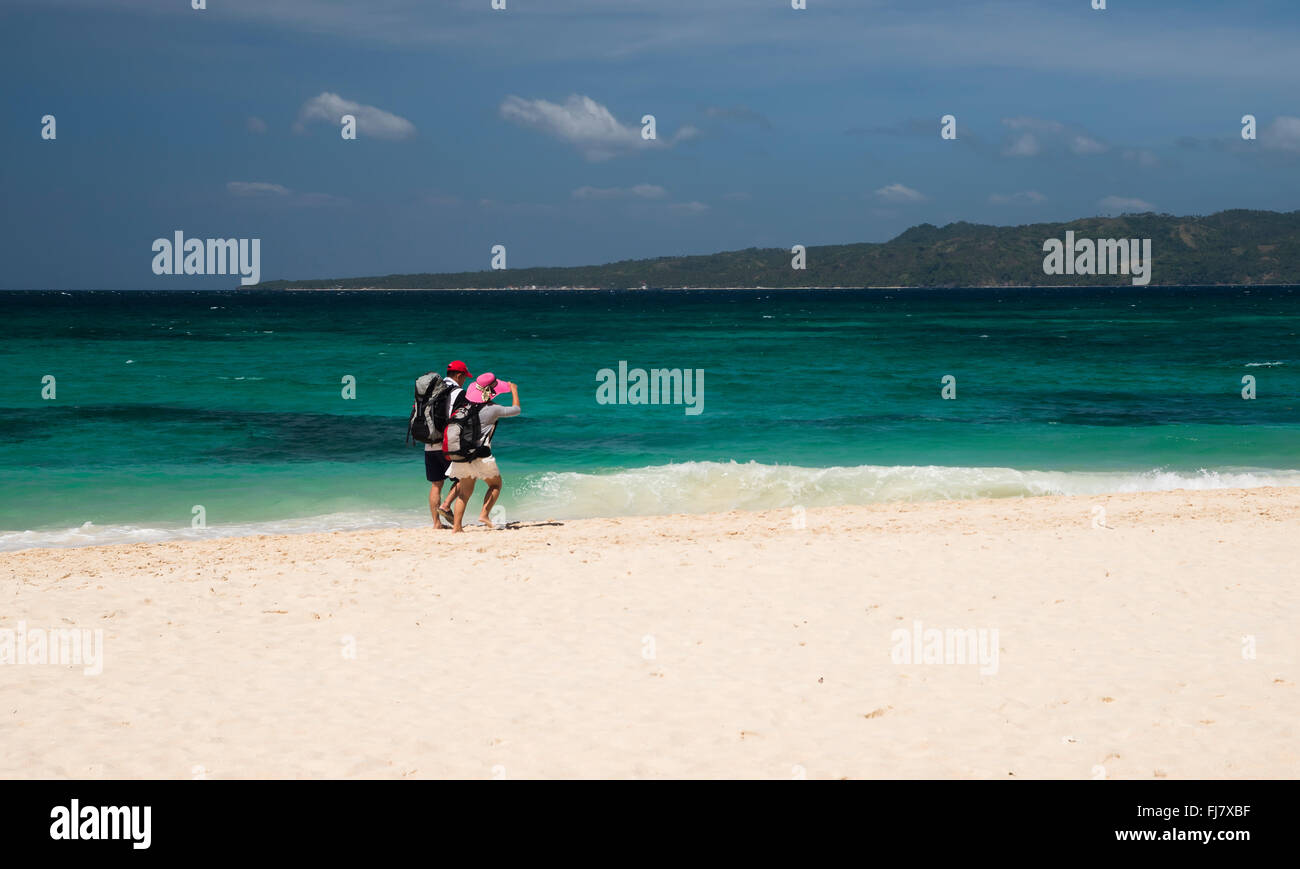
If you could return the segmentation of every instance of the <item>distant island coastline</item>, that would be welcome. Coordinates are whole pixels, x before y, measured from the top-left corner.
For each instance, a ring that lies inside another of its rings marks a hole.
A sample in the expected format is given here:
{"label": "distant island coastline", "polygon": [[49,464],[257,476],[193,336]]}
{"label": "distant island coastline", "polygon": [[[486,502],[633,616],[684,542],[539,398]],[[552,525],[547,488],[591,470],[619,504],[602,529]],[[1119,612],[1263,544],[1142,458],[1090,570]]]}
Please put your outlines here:
{"label": "distant island coastline", "polygon": [[929,224],[914,226],[888,242],[806,247],[805,269],[793,269],[791,248],[755,248],[711,254],[620,261],[603,265],[529,268],[450,273],[395,274],[383,276],[267,281],[239,289],[263,290],[612,289],[800,289],[1103,286],[1131,284],[1126,276],[1111,274],[1047,274],[1044,270],[1044,242],[1071,232],[1079,239],[1151,239],[1151,286],[1240,286],[1300,283],[1300,211],[1285,213],[1239,209],[1188,217],[1149,213],[1004,227],[959,222],[940,227]]}

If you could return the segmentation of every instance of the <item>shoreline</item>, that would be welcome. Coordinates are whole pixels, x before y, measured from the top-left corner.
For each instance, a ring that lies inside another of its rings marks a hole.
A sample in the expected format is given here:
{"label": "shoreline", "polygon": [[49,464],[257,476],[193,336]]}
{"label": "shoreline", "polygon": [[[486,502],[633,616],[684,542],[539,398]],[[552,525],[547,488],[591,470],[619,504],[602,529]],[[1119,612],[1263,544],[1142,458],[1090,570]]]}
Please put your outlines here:
{"label": "shoreline", "polygon": [[[320,534],[345,534],[384,530],[418,530],[429,526],[428,512],[418,507],[397,508],[375,507],[352,513],[331,513],[242,521],[233,519],[196,531],[188,524],[173,525],[74,522],[69,526],[0,531],[0,555],[37,550],[54,551],[102,547],[197,542],[258,537],[297,537]],[[756,499],[750,497],[748,505],[704,506],[686,513],[661,503],[661,511],[614,514],[586,513],[579,515],[533,506],[513,524],[524,528],[539,522],[577,522],[626,519],[664,520],[676,517],[697,517],[705,521],[711,516],[747,513],[760,508],[779,512],[803,509],[833,509],[880,508],[979,501],[1036,500],[1066,497],[1102,499],[1125,493],[1141,493],[1285,490],[1300,492],[1300,470],[1247,469],[1211,472],[1238,479],[1218,481],[1207,487],[1192,485],[1196,476],[1188,474],[1178,483],[1151,488],[1126,489],[1125,480],[1141,479],[1146,472],[1134,472],[1108,484],[1117,488],[1094,491],[1032,491],[1034,480],[1020,480],[1022,492],[955,496],[950,489],[946,494],[897,495],[891,499],[861,503],[807,504],[768,508],[752,506]],[[1012,474],[1049,475],[1053,472],[1019,472],[1009,469]],[[471,509],[472,519],[465,527],[476,527],[478,515]],[[1043,486],[1063,486],[1059,480],[1038,483]],[[1263,473],[1267,481],[1242,480]],[[846,471],[854,468],[834,467],[822,471]],[[788,466],[800,471],[820,470]]]}
{"label": "shoreline", "polygon": [[[1278,501],[1296,509],[1295,518],[1300,521],[1300,486],[1257,486],[1249,487],[1201,489],[1184,488],[1107,493],[1020,495],[1016,496],[898,501],[810,507],[785,507],[766,510],[739,509],[698,513],[637,514],[570,518],[535,518],[512,521],[494,530],[470,522],[469,511],[466,518],[466,533],[498,536],[542,527],[569,527],[579,532],[611,524],[636,523],[694,523],[705,526],[721,519],[746,519],[759,524],[788,522],[795,511],[802,510],[806,516],[818,515],[832,522],[837,512],[851,515],[888,513],[909,514],[932,512],[945,515],[1003,507],[1010,513],[1021,514],[1034,505],[1042,505],[1054,514],[1065,504],[1152,500],[1218,498],[1246,499],[1258,496],[1266,501]],[[0,551],[0,564],[14,556],[65,554],[126,547],[161,547],[228,544],[254,540],[280,543],[308,538],[334,539],[377,534],[439,534],[432,529],[427,516],[422,514],[420,524],[322,531],[258,532],[195,538],[176,538],[154,541],[129,541],[61,547],[52,546]]]}
{"label": "shoreline", "polygon": [[[534,522],[454,536],[426,528],[247,537],[0,553],[15,590],[0,611],[0,630],[25,625],[102,630],[102,675],[56,665],[0,666],[0,695],[11,711],[0,775],[25,778],[272,777],[967,778],[1299,778],[1300,662],[1294,558],[1300,488],[1258,488],[904,503],[806,509],[802,529],[791,510]],[[914,628],[995,633],[992,669],[972,661],[896,661],[896,633]]]}

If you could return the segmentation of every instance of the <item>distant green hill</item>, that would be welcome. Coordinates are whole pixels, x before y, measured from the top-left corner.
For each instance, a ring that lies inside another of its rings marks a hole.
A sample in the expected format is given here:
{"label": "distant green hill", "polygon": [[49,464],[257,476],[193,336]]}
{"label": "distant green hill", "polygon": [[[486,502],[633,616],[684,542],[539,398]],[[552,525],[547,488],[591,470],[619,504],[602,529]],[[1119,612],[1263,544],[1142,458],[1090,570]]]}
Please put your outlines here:
{"label": "distant green hill", "polygon": [[1046,275],[1043,269],[1043,242],[1073,229],[1077,238],[1152,238],[1152,285],[1223,284],[1300,284],[1300,212],[1231,210],[1203,217],[1181,217],[1152,213],[1000,228],[963,222],[937,227],[928,223],[914,227],[888,242],[807,247],[806,270],[792,270],[790,249],[750,249],[712,254],[623,261],[605,265],[556,268],[545,267],[473,272],[262,282],[255,289],[359,289],[547,287],[700,287],[1045,286],[1070,284],[1131,285],[1128,276]]}

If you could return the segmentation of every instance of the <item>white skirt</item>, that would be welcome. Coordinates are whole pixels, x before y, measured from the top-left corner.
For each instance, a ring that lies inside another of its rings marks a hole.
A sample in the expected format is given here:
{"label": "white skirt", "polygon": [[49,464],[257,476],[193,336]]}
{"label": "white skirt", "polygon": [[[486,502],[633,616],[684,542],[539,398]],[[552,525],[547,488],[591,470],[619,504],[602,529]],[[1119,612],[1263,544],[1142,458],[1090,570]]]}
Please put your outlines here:
{"label": "white skirt", "polygon": [[458,479],[492,479],[500,476],[500,472],[494,456],[473,459],[469,462],[451,462],[446,476]]}

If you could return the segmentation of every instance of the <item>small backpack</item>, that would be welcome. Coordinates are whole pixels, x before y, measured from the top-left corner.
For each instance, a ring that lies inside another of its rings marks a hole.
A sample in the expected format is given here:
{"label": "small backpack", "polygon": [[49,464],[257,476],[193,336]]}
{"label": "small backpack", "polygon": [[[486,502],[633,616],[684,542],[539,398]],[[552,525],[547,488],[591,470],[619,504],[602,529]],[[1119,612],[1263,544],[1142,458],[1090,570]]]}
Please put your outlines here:
{"label": "small backpack", "polygon": [[407,444],[413,440],[424,444],[437,445],[441,443],[443,430],[446,426],[446,400],[452,390],[457,388],[447,383],[444,377],[435,372],[428,372],[415,380],[415,399],[408,424]]}
{"label": "small backpack", "polygon": [[491,455],[490,446],[481,443],[483,435],[479,412],[485,405],[469,402],[463,393],[455,396],[447,423],[443,431],[442,450],[444,458],[452,462],[466,462]]}

